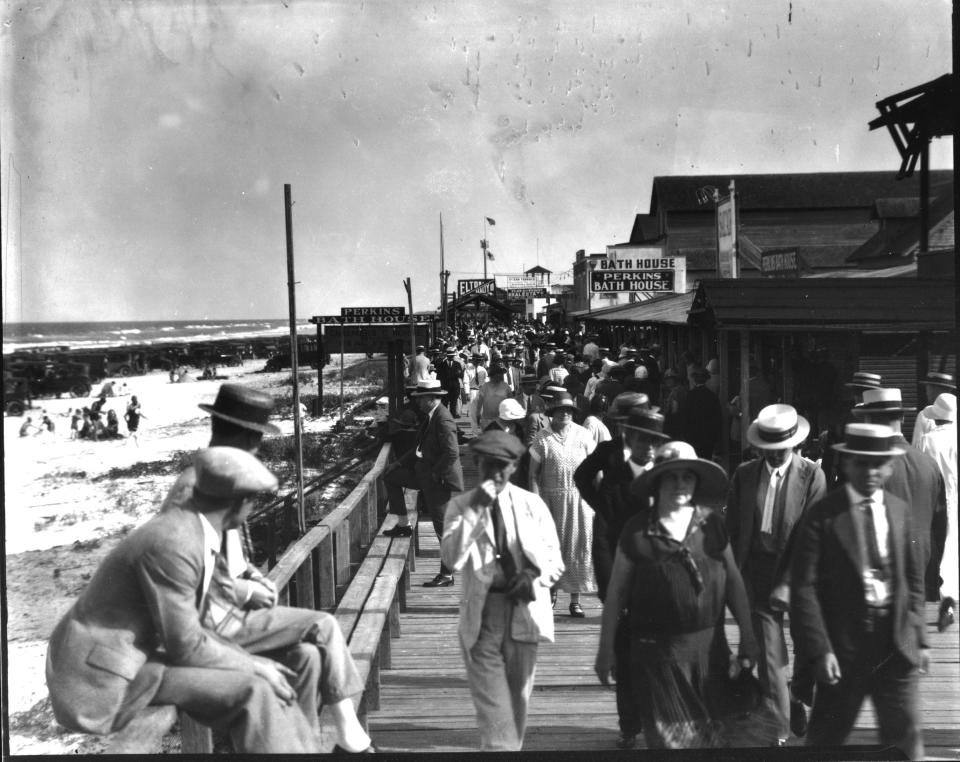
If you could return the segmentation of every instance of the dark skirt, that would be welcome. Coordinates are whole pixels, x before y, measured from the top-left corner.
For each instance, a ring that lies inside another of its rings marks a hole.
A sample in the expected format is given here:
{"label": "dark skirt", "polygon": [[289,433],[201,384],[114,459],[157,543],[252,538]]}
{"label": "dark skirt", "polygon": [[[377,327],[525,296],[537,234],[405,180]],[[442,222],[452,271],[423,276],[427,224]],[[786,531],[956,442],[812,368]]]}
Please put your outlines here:
{"label": "dark skirt", "polygon": [[714,700],[716,685],[725,675],[728,652],[721,628],[713,627],[699,631],[669,635],[650,635],[633,633],[631,637],[631,678],[647,747],[661,749],[713,747],[723,746],[722,730]]}

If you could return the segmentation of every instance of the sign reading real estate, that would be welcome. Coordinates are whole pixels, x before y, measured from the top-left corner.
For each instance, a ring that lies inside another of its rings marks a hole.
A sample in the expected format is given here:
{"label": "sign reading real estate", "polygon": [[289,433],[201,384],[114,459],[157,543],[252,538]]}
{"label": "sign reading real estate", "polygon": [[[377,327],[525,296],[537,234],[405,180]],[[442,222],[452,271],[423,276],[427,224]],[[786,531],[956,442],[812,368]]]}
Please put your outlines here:
{"label": "sign reading real estate", "polygon": [[684,293],[686,289],[686,258],[682,256],[665,256],[662,247],[637,247],[611,250],[607,259],[597,260],[597,265],[590,273],[591,292],[596,293]]}
{"label": "sign reading real estate", "polygon": [[737,235],[735,195],[732,191],[730,194],[718,202],[716,211],[718,258],[717,263],[717,273],[719,278],[738,278],[737,247]]}
{"label": "sign reading real estate", "polygon": [[457,297],[470,293],[493,294],[495,287],[495,283],[494,279],[460,279],[457,283]]}

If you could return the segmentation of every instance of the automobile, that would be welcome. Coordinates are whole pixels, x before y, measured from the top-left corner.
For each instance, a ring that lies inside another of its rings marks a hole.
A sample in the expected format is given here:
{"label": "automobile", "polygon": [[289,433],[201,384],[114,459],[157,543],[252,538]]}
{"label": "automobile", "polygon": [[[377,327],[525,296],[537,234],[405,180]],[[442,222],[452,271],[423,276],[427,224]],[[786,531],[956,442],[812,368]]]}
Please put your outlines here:
{"label": "automobile", "polygon": [[86,363],[47,361],[17,361],[4,368],[14,376],[22,378],[27,382],[29,395],[34,398],[55,396],[59,398],[63,394],[69,394],[74,397],[88,397],[92,389],[89,367]]}
{"label": "automobile", "polygon": [[106,355],[107,374],[110,376],[117,376],[126,377],[132,375],[142,375],[146,370],[145,352],[111,352]]}
{"label": "automobile", "polygon": [[12,416],[19,416],[32,406],[28,379],[5,372],[3,381],[4,385],[3,398],[4,414]]}

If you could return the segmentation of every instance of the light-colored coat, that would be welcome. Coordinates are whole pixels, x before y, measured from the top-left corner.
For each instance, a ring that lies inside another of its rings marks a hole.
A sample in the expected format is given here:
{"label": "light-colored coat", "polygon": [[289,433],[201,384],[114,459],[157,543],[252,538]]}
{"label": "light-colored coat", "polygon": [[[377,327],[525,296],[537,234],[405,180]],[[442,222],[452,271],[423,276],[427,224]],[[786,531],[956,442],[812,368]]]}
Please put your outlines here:
{"label": "light-colored coat", "polygon": [[[447,505],[441,550],[444,563],[455,572],[462,572],[459,633],[464,652],[468,655],[479,635],[484,604],[496,571],[495,540],[489,514],[477,502],[478,490],[473,490],[453,497]],[[554,641],[554,620],[549,587],[558,580],[564,569],[554,521],[544,501],[538,496],[508,483],[503,492],[508,491],[515,515],[519,538],[525,557],[542,572],[534,585],[535,599],[531,602],[515,606],[511,626],[511,637],[522,642]]]}

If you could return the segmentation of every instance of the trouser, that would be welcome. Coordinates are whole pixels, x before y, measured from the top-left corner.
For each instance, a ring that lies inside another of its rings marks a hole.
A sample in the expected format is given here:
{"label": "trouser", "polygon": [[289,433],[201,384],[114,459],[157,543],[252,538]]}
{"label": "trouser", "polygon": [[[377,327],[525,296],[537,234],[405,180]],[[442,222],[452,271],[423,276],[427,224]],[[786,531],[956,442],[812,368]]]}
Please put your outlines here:
{"label": "trouser", "polygon": [[627,615],[622,614],[618,621],[614,642],[614,648],[615,660],[618,667],[615,678],[616,682],[616,701],[619,727],[622,735],[626,737],[638,735],[642,729],[639,708],[634,694],[630,666],[630,635]]}
{"label": "trouser", "polygon": [[[407,516],[407,510],[403,492],[404,488],[421,491],[426,509],[438,538],[442,540],[444,513],[452,492],[448,487],[438,484],[435,480],[429,466],[422,459],[416,458],[412,468],[400,465],[384,475],[383,482],[386,488],[390,513],[400,516]],[[440,573],[446,575],[451,573],[441,560]]]}
{"label": "trouser", "polygon": [[601,602],[605,601],[606,592],[612,572],[613,558],[615,548],[611,547],[608,536],[608,529],[605,521],[599,512],[595,512],[593,520],[592,558],[598,589],[598,596]]}
{"label": "trouser", "polygon": [[468,680],[476,711],[482,751],[516,751],[521,749],[525,732],[528,702],[533,689],[538,645],[534,642],[518,642],[509,635],[513,606],[503,593],[491,593],[487,595],[483,610],[479,637],[468,652],[463,652]]}
{"label": "trouser", "polygon": [[252,653],[269,657],[290,667],[297,675],[289,681],[297,695],[297,701],[289,706],[280,700],[266,680],[247,672],[196,667],[167,666],[152,704],[175,704],[203,725],[227,730],[237,751],[243,753],[306,753],[319,751],[319,702],[333,704],[362,691],[363,685],[336,620],[327,613],[286,607],[248,611],[242,625],[228,639]]}
{"label": "trouser", "polygon": [[764,606],[755,606],[751,612],[752,625],[760,650],[760,657],[758,663],[758,672],[763,698],[775,712],[779,728],[779,738],[789,738],[790,698],[788,680],[788,669],[789,661],[783,625],[783,612],[775,612]]}
{"label": "trouser", "polygon": [[887,616],[885,625],[865,635],[858,643],[858,650],[852,661],[840,661],[841,679],[836,685],[817,684],[807,735],[807,744],[814,746],[838,746],[843,744],[854,724],[866,695],[870,694],[876,715],[881,745],[898,747],[909,759],[922,759],[924,755],[918,699],[918,671],[895,648],[892,635],[892,616]]}

